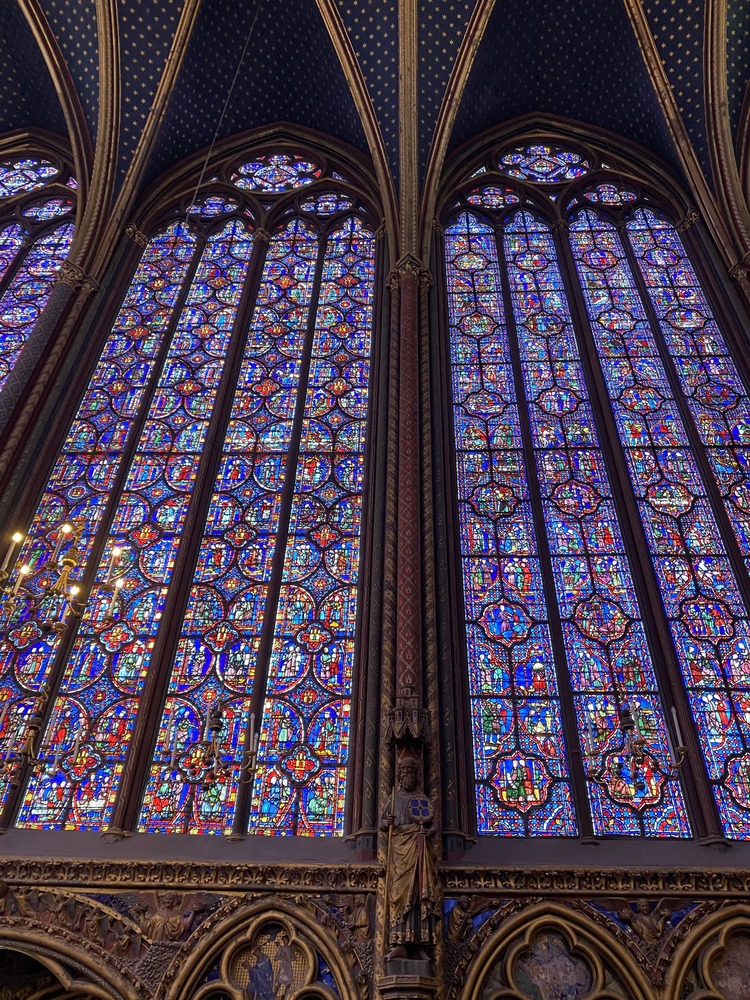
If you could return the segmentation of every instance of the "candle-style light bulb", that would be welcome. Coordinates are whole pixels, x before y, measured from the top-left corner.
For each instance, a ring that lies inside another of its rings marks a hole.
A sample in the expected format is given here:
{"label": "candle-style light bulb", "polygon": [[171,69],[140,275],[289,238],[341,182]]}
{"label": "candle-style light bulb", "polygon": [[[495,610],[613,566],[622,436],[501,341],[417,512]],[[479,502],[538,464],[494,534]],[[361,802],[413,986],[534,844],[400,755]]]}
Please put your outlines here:
{"label": "candle-style light bulb", "polygon": [[5,572],[12,559],[16,546],[20,544],[23,541],[24,537],[21,533],[15,532],[12,536],[11,541],[6,552],[2,565],[0,567],[0,572]]}
{"label": "candle-style light bulb", "polygon": [[121,546],[114,546],[111,551],[107,574],[105,584],[110,585],[112,580],[112,576],[116,565],[122,552]]}
{"label": "candle-style light bulb", "polygon": [[57,562],[59,556],[63,545],[68,535],[72,533],[73,529],[71,524],[65,521],[62,525],[58,533],[58,537],[52,558],[53,562]]}
{"label": "candle-style light bulb", "polygon": [[117,608],[118,597],[121,590],[124,585],[124,580],[120,578],[115,581],[114,590],[109,607],[108,614],[110,616],[114,616]]}
{"label": "candle-style light bulb", "polygon": [[14,588],[12,592],[14,596],[17,595],[25,577],[28,576],[31,570],[29,564],[25,564],[20,567],[18,576],[16,580]]}

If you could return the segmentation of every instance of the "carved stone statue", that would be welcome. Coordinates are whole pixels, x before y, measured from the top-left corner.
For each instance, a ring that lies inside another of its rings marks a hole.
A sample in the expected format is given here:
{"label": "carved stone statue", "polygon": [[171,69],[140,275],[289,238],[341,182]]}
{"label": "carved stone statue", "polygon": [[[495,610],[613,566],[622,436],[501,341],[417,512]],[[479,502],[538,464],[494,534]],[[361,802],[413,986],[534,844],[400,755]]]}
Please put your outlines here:
{"label": "carved stone statue", "polygon": [[430,959],[429,949],[435,944],[438,903],[438,888],[436,866],[434,807],[422,789],[419,763],[415,757],[404,752],[398,762],[395,788],[384,810],[380,828],[388,833],[386,888],[388,913],[387,926],[389,951],[385,959]]}
{"label": "carved stone statue", "polygon": [[180,898],[178,894],[171,891],[166,891],[151,913],[143,903],[137,908],[138,920],[142,933],[152,941],[178,941],[189,929],[195,916],[202,912],[203,908],[200,904],[185,912],[179,908]]}

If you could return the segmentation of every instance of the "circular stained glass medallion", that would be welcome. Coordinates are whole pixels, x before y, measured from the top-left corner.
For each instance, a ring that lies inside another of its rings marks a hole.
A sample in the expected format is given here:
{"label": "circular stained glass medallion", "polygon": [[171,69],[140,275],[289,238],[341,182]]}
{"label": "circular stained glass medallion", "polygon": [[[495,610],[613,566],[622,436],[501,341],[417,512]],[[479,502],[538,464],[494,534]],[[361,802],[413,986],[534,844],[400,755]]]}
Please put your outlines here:
{"label": "circular stained glass medallion", "polygon": [[246,190],[275,194],[304,187],[321,176],[321,168],[315,163],[296,155],[286,154],[261,155],[260,156],[239,166],[231,179],[236,186]]}
{"label": "circular stained glass medallion", "polygon": [[585,175],[589,170],[591,165],[581,154],[573,150],[545,144],[534,144],[509,150],[499,158],[499,169],[510,176],[537,183],[553,184],[571,180]]}
{"label": "circular stained glass medallion", "polygon": [[193,216],[197,216],[201,218],[210,218],[225,214],[230,213],[239,209],[239,203],[232,199],[216,195],[210,195],[203,198],[199,199],[188,207],[187,214]]}
{"label": "circular stained glass medallion", "polygon": [[12,196],[19,193],[35,190],[47,184],[58,172],[59,168],[47,160],[24,158],[0,162],[0,198]]}

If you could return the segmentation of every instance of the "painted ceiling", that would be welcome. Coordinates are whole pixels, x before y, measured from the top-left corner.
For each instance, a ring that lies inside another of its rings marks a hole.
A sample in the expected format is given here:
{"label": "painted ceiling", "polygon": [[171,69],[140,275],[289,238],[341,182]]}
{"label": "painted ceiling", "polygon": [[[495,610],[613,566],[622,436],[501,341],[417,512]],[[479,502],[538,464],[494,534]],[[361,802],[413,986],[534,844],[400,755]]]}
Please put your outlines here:
{"label": "painted ceiling", "polygon": [[[719,101],[724,129],[735,145],[742,132],[750,73],[750,5],[744,0],[497,0],[0,0],[0,132],[32,127],[72,138],[74,120],[90,171],[98,150],[106,148],[112,201],[130,176],[136,194],[183,158],[228,136],[265,124],[285,122],[328,133],[381,164],[380,180],[398,196],[409,183],[416,192],[429,170],[468,139],[510,119],[529,114],[551,114],[609,130],[648,149],[685,178],[688,159],[698,166],[709,188],[713,186],[707,73],[714,73],[727,100]],[[403,141],[415,131],[416,143]],[[411,73],[411,90],[403,83]]]}

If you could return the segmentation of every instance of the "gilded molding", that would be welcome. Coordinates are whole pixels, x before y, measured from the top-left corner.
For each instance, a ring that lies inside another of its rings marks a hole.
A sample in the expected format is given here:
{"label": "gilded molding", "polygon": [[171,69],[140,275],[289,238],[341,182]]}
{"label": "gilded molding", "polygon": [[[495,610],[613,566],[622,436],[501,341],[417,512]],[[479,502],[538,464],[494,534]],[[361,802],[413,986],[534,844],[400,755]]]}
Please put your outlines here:
{"label": "gilded molding", "polygon": [[666,124],[671,134],[693,193],[699,204],[702,214],[709,224],[713,236],[727,263],[735,256],[736,250],[725,221],[718,207],[701,168],[678,107],[644,10],[640,0],[624,0],[626,8],[664,116]]}
{"label": "gilded molding", "polygon": [[431,236],[430,220],[434,218],[438,193],[449,140],[473,63],[495,4],[495,0],[477,0],[469,21],[454,64],[451,71],[437,118],[430,148],[420,207],[420,233],[418,249],[425,259],[429,259]]}
{"label": "gilded molding", "polygon": [[455,866],[443,866],[442,875],[446,894],[527,894],[541,893],[545,896],[578,894],[651,896],[657,894],[678,894],[691,896],[714,895],[746,898],[750,892],[750,871],[723,870],[719,871],[622,870],[597,871],[582,869],[561,869],[544,871],[520,869],[464,868]]}
{"label": "gilded molding", "polygon": [[58,859],[3,859],[3,877],[8,884],[18,885],[88,887],[138,887],[151,889],[177,886],[238,891],[257,889],[290,892],[352,891],[375,890],[380,869],[376,864],[336,865],[271,864],[265,865],[226,863],[122,861]]}
{"label": "gilded molding", "polygon": [[350,88],[353,100],[361,119],[363,129],[374,165],[381,196],[393,254],[397,253],[399,245],[398,208],[396,191],[381,131],[363,74],[347,31],[337,7],[336,0],[315,0]]}

